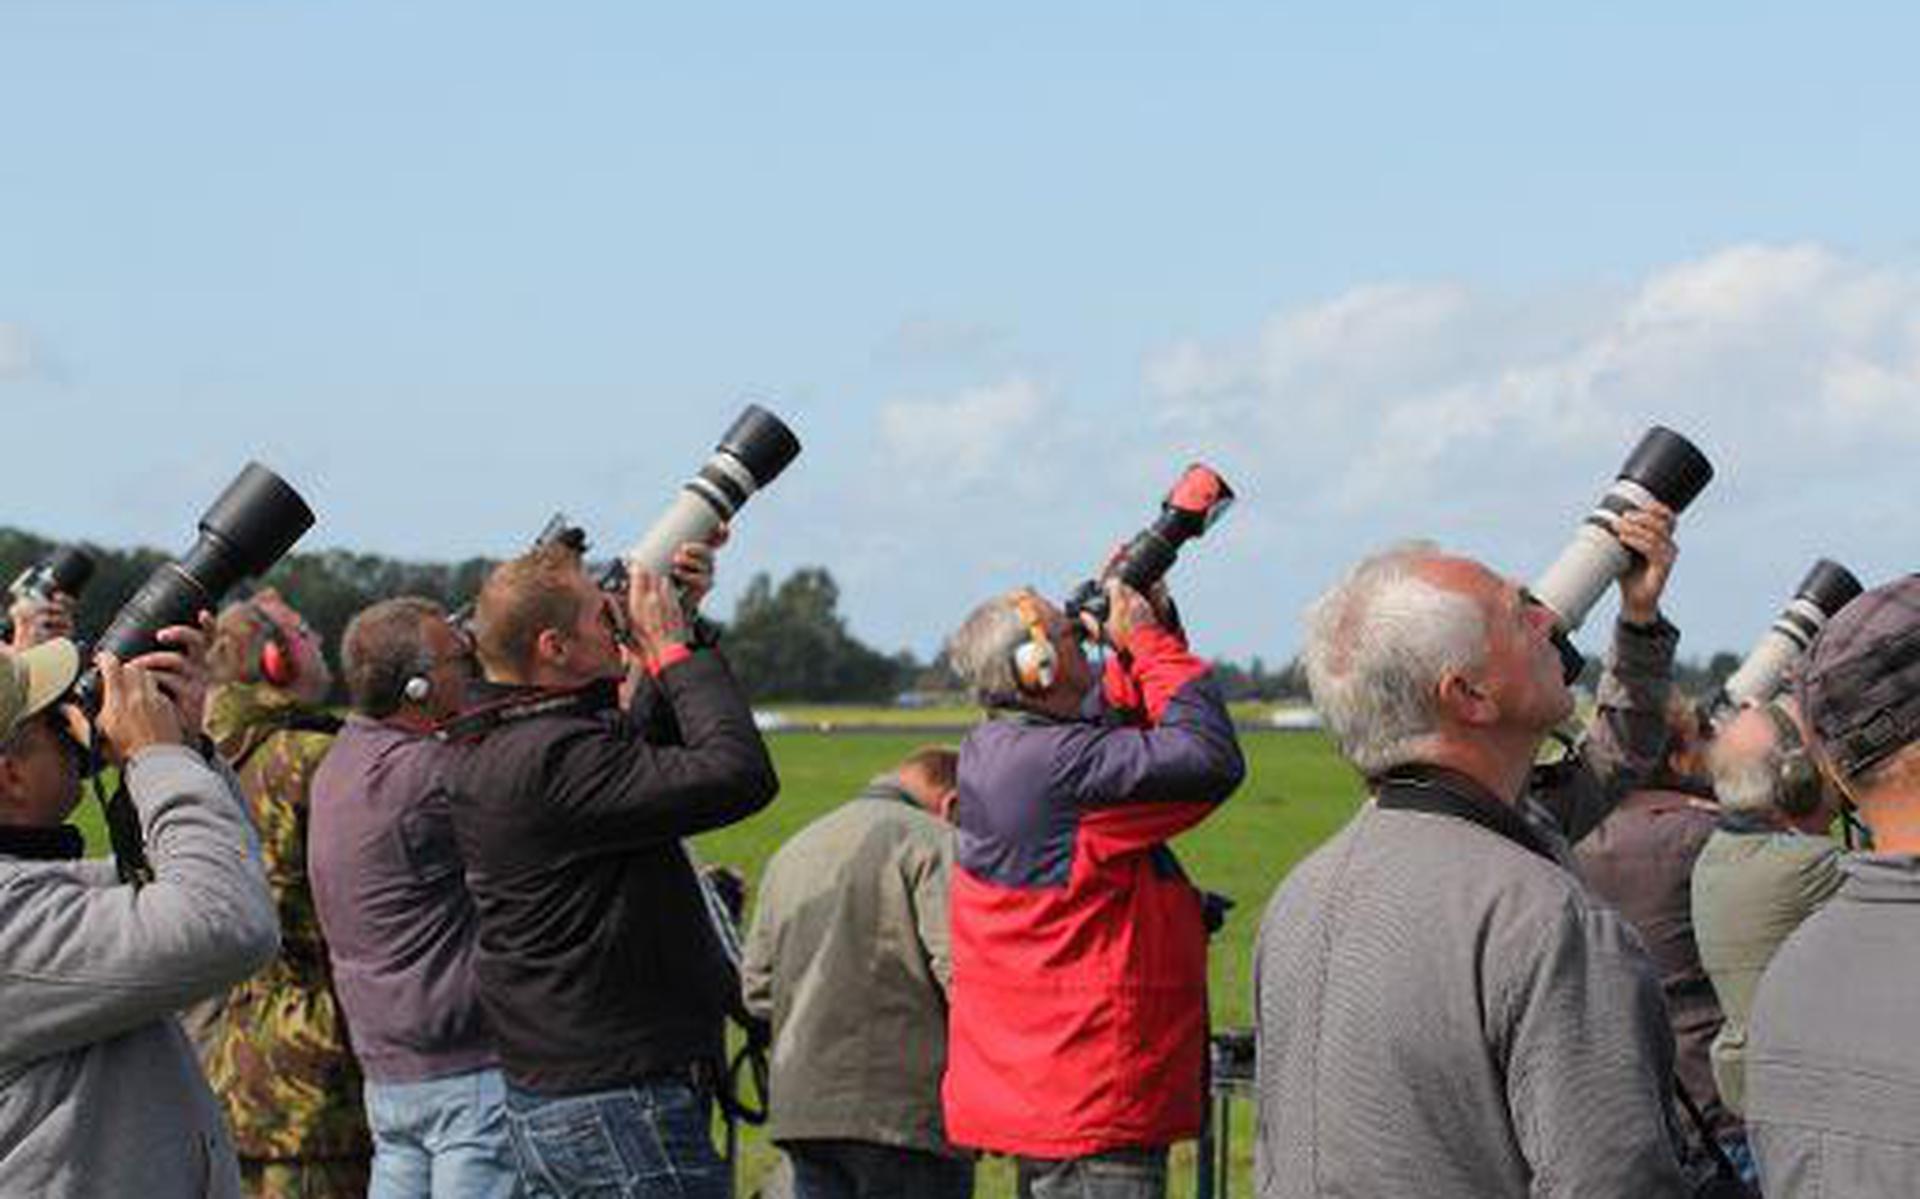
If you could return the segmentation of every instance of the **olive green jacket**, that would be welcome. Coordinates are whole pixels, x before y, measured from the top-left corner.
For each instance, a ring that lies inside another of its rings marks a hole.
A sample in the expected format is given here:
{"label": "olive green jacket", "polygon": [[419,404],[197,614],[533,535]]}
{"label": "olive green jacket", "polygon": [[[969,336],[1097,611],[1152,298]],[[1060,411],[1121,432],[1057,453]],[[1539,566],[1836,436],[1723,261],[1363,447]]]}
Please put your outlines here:
{"label": "olive green jacket", "polygon": [[746,1007],[773,1023],[770,1134],[777,1142],[805,1139],[855,1140],[950,1154],[941,1119],[940,1083],[945,1063],[949,964],[947,900],[952,841],[951,827],[917,806],[895,780],[883,775],[857,797],[802,829],[773,856],[761,880],[759,902],[743,949],[742,982]]}

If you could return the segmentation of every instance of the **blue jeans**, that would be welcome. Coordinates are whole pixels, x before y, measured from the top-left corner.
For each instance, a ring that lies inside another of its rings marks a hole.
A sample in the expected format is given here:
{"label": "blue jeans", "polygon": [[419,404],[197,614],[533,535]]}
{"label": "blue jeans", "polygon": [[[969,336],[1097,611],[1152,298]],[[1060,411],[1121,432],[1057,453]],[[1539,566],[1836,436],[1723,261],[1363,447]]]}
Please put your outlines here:
{"label": "blue jeans", "polygon": [[708,1098],[685,1080],[663,1076],[621,1089],[558,1097],[543,1097],[509,1085],[507,1097],[508,1123],[523,1182],[531,1199],[595,1196],[626,1199],[727,1199],[729,1172],[712,1146]]}
{"label": "blue jeans", "polygon": [[970,1199],[973,1193],[974,1164],[971,1160],[941,1156],[933,1153],[862,1141],[801,1139],[782,1143],[792,1167],[794,1199]]}
{"label": "blue jeans", "polygon": [[1112,1150],[1075,1159],[1047,1160],[1017,1157],[1017,1194],[1023,1199],[1165,1199],[1167,1192],[1167,1152],[1165,1148]]}
{"label": "blue jeans", "polygon": [[487,1069],[413,1083],[365,1083],[364,1101],[374,1142],[374,1155],[368,1191],[368,1199],[425,1199],[429,1196],[472,1196],[481,1199],[510,1199],[518,1194],[518,1176],[507,1133],[505,1105],[506,1085],[499,1069]]}

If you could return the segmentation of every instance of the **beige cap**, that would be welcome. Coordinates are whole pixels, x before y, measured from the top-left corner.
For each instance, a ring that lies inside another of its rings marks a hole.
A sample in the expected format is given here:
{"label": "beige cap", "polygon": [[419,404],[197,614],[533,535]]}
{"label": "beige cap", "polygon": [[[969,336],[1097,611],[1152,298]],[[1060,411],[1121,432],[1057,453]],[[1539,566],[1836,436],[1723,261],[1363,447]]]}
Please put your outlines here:
{"label": "beige cap", "polygon": [[72,641],[55,639],[18,652],[0,651],[0,741],[11,737],[21,724],[58,701],[74,683],[80,671],[79,651]]}

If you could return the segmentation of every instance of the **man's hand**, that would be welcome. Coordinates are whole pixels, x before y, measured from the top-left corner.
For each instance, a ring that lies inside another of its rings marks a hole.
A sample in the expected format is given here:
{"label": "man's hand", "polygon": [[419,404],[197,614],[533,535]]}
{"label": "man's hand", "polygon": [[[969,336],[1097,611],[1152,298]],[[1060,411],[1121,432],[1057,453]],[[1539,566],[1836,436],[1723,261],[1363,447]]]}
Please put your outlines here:
{"label": "man's hand", "polygon": [[1645,507],[1627,511],[1617,518],[1614,529],[1617,539],[1637,557],[1619,581],[1621,596],[1620,619],[1632,624],[1643,625],[1654,623],[1660,616],[1659,602],[1669,579],[1678,551],[1672,536],[1675,520],[1672,510],[1657,501]]}
{"label": "man's hand", "polygon": [[1159,627],[1160,621],[1151,603],[1131,586],[1116,578],[1111,578],[1105,584],[1108,600],[1108,617],[1102,633],[1105,641],[1116,649],[1124,647],[1137,629],[1148,627]]}
{"label": "man's hand", "polygon": [[718,525],[706,541],[684,543],[675,551],[670,568],[672,578],[679,588],[688,612],[695,612],[712,588],[715,575],[716,551],[728,541],[730,534],[729,526],[723,523]]}
{"label": "man's hand", "polygon": [[103,699],[97,722],[102,739],[106,742],[106,757],[119,764],[128,761],[139,751],[156,744],[183,744],[184,734],[178,711],[161,689],[154,674],[136,664],[124,664],[112,653],[102,653],[95,658],[103,683]]}
{"label": "man's hand", "polygon": [[654,663],[672,645],[686,646],[692,640],[685,614],[672,583],[668,578],[645,571],[636,571],[631,576],[629,586],[629,613],[634,653],[645,663]]}
{"label": "man's hand", "polygon": [[203,728],[205,701],[208,684],[205,657],[212,635],[214,618],[205,611],[200,614],[198,627],[182,625],[161,629],[155,638],[166,648],[141,655],[129,664],[149,672],[161,691],[173,704],[183,729],[192,732]]}
{"label": "man's hand", "polygon": [[12,646],[16,651],[59,638],[71,638],[74,630],[71,597],[57,591],[44,600],[28,597],[15,600],[8,609],[13,626]]}

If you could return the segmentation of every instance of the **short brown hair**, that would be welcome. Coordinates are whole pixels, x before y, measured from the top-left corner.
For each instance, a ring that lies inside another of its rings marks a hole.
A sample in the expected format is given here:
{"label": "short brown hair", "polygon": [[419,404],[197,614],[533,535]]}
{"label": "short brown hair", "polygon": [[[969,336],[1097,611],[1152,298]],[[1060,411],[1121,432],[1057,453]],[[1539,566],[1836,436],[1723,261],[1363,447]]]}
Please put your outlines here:
{"label": "short brown hair", "polygon": [[957,785],[957,771],[958,751],[952,747],[944,745],[928,745],[915,750],[900,762],[899,770],[914,769],[923,775],[929,784],[942,791],[951,790]]}
{"label": "short brown hair", "polygon": [[538,638],[545,629],[571,630],[580,619],[583,602],[577,584],[583,578],[580,554],[562,545],[543,545],[497,566],[487,577],[474,607],[476,653],[489,676],[502,672],[523,677],[533,666]]}
{"label": "short brown hair", "polygon": [[445,617],[445,609],[431,598],[404,596],[378,602],[354,616],[343,634],[340,651],[342,670],[353,709],[376,720],[391,715],[401,707],[408,679],[426,674],[436,665],[425,640],[428,622]]}

